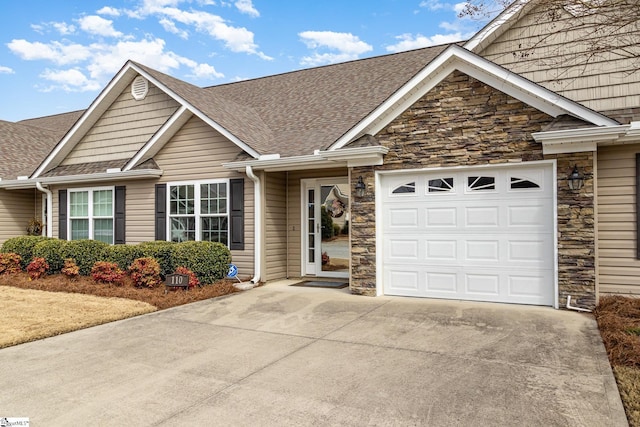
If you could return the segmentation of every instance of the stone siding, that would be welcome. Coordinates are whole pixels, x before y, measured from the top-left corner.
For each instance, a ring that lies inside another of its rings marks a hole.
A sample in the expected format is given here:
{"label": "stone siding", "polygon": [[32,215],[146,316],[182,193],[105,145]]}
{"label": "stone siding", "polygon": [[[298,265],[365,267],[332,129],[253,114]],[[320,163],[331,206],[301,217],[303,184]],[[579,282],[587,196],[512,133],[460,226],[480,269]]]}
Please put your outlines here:
{"label": "stone siding", "polygon": [[[360,175],[368,187],[364,198],[354,198],[351,207],[352,259],[351,291],[358,294],[376,295],[375,206],[374,182],[375,171],[514,163],[556,158],[556,156],[543,157],[541,144],[535,142],[531,135],[553,120],[553,118],[475,79],[457,71],[450,75],[392,122],[375,137],[390,150],[381,166],[369,167],[356,167],[351,170],[352,192]],[[593,182],[590,174],[582,191],[577,194],[568,190],[565,179],[575,163],[586,173],[593,172],[593,157],[591,153],[581,153],[577,155],[557,156],[558,192],[558,218],[559,286],[562,303],[568,293],[576,297],[592,297],[595,291],[595,258],[593,203]]]}

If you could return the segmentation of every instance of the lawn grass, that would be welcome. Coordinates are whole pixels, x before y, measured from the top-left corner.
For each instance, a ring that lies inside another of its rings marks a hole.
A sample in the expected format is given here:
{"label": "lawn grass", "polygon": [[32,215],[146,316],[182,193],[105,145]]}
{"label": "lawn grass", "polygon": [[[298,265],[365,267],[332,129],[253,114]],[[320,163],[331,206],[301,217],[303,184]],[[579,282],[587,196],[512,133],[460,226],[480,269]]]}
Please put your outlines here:
{"label": "lawn grass", "polygon": [[26,273],[0,275],[0,300],[3,304],[0,313],[0,348],[44,338],[138,315],[237,292],[231,281],[225,280],[218,283],[188,290],[177,289],[166,292],[164,285],[152,289],[134,287],[131,281],[127,279],[122,286],[95,283],[90,277],[80,277],[70,279],[63,275],[53,275],[31,281]]}
{"label": "lawn grass", "polygon": [[640,298],[631,298],[619,296],[602,297],[595,311],[596,320],[611,364],[629,423],[630,427],[640,427],[640,337],[637,332],[640,328]]}

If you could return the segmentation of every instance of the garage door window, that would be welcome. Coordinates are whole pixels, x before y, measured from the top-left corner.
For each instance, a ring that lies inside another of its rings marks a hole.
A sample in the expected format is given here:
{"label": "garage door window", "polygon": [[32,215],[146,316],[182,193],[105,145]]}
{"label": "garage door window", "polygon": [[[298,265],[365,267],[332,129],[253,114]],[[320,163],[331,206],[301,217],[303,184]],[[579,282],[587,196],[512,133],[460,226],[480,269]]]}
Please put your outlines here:
{"label": "garage door window", "polygon": [[392,194],[408,194],[415,193],[415,180],[414,182],[410,182],[399,186],[394,189],[393,188]]}
{"label": "garage door window", "polygon": [[483,191],[494,190],[496,189],[495,182],[495,177],[487,176],[470,176],[467,178],[468,184],[468,189],[471,191]]}
{"label": "garage door window", "polygon": [[537,189],[541,187],[536,183],[527,179],[515,177],[511,177],[510,188],[513,189]]}
{"label": "garage door window", "polygon": [[449,192],[453,191],[454,185],[454,178],[440,178],[438,179],[432,179],[428,180],[428,192],[434,193],[443,192]]}

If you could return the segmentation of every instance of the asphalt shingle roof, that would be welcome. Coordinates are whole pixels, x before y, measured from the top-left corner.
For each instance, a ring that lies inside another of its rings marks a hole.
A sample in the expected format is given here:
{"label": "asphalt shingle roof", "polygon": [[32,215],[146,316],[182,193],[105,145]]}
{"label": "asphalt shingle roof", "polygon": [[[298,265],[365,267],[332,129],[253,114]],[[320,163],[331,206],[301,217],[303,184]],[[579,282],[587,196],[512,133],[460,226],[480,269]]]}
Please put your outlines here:
{"label": "asphalt shingle roof", "polygon": [[56,144],[59,140],[58,132],[22,124],[4,121],[0,121],[0,178],[7,180],[15,179],[19,176],[26,176],[30,175]]}

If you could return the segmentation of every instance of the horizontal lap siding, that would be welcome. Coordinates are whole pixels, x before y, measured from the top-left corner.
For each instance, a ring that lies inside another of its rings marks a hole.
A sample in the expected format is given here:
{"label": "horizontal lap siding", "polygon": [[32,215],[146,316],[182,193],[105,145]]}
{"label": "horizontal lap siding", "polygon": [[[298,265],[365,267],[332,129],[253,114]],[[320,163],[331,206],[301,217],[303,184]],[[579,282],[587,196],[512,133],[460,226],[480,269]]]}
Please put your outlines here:
{"label": "horizontal lap siding", "polygon": [[636,153],[640,153],[640,145],[607,147],[598,150],[598,243],[599,294],[631,293],[640,295],[640,261],[636,259],[636,187],[635,180],[636,170],[635,159]]}
{"label": "horizontal lap siding", "polygon": [[156,87],[149,83],[149,92],[144,100],[137,101],[132,98],[129,86],[122,93],[78,144],[64,161],[63,165],[123,159],[130,159],[141,148],[178,108],[178,103]]}
{"label": "horizontal lap siding", "polygon": [[549,89],[598,111],[602,111],[640,106],[640,73],[635,72],[637,68],[636,57],[640,52],[636,41],[629,45],[640,34],[628,33],[612,38],[610,45],[622,48],[615,51],[604,51],[594,55],[590,42],[595,37],[601,37],[601,33],[594,33],[592,28],[579,27],[568,15],[549,24],[548,11],[537,9],[525,16],[511,28],[486,47],[480,55]]}
{"label": "horizontal lap siding", "polygon": [[[231,171],[223,167],[222,163],[234,161],[241,151],[238,147],[199,119],[194,117],[187,122],[154,158],[164,173],[157,183],[200,180],[244,178],[244,225],[245,243],[244,250],[232,250],[233,263],[238,266],[240,279],[253,278],[254,270],[254,261],[253,257],[254,243],[254,189],[253,182],[243,174]],[[153,236],[154,229],[153,204],[149,205],[146,200],[133,200],[127,189],[127,203],[132,203],[127,208],[127,237],[132,226],[145,224],[145,235]],[[146,189],[151,194],[147,195],[153,199],[153,185]],[[132,229],[132,233],[138,233]]]}
{"label": "horizontal lap siding", "polygon": [[272,280],[287,277],[287,208],[286,201],[287,197],[286,188],[286,173],[282,172],[275,173],[268,173],[264,176],[265,194],[264,206],[265,210],[265,247],[264,260],[266,275],[264,280]]}
{"label": "horizontal lap siding", "polygon": [[35,216],[40,219],[41,215],[41,211],[36,211],[35,201],[40,193],[35,190],[10,190],[0,189],[0,245],[10,238],[27,234],[26,230],[29,220]]}

